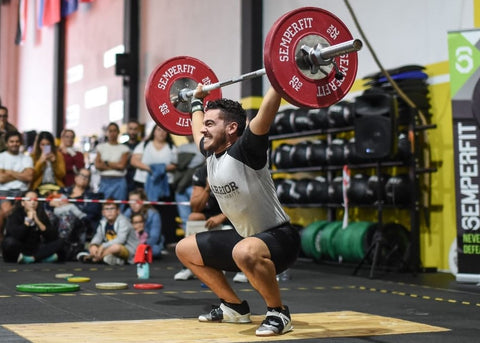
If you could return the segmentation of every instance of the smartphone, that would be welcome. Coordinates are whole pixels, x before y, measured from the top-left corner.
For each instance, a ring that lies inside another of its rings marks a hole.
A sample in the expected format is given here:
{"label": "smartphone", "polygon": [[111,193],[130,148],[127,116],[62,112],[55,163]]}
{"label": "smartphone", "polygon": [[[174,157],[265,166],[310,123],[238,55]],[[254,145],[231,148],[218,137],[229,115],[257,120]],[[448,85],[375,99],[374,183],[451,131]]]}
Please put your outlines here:
{"label": "smartphone", "polygon": [[51,146],[49,145],[44,145],[43,148],[43,152],[45,155],[50,153],[51,151]]}

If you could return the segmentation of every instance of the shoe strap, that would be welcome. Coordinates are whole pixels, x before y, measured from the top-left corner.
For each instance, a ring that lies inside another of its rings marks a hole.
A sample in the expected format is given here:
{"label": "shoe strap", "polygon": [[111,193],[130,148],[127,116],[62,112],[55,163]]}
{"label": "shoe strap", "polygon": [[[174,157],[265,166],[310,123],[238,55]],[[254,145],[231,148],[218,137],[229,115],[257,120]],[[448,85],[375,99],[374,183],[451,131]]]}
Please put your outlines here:
{"label": "shoe strap", "polygon": [[223,313],[222,309],[218,306],[214,305],[212,305],[212,309],[210,312],[210,316],[212,321],[218,321],[223,319]]}
{"label": "shoe strap", "polygon": [[279,332],[282,332],[285,326],[289,321],[290,320],[287,316],[280,312],[274,311],[268,311],[265,318],[262,323],[262,325],[266,325],[271,326],[278,328]]}

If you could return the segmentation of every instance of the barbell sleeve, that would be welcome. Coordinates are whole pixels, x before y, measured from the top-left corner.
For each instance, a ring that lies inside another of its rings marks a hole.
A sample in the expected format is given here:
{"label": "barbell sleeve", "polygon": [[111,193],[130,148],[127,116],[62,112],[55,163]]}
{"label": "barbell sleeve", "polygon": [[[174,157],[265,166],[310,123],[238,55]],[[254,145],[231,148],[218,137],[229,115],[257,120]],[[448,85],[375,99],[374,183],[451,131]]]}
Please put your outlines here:
{"label": "barbell sleeve", "polygon": [[362,41],[358,39],[355,39],[341,43],[322,48],[317,51],[320,57],[326,60],[335,57],[348,53],[359,51],[363,45]]}
{"label": "barbell sleeve", "polygon": [[[325,63],[329,63],[332,58],[348,53],[355,52],[361,49],[363,43],[358,39],[355,39],[326,47],[310,48],[308,54],[310,55],[309,62],[315,66],[324,65]],[[265,68],[244,74],[236,78],[233,78],[229,80],[217,82],[209,85],[205,85],[202,87],[202,91],[206,92],[236,83],[249,79],[251,79],[262,76],[266,74],[266,69]],[[189,89],[183,89],[178,93],[178,98],[182,101],[188,101],[194,94],[195,90]]]}

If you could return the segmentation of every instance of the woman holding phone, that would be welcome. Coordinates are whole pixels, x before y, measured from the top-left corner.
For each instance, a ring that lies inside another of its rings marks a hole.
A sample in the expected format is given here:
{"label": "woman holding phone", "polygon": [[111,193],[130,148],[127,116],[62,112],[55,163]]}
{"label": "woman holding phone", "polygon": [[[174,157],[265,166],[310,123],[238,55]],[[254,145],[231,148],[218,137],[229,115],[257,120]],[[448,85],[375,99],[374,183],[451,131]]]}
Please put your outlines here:
{"label": "woman holding phone", "polygon": [[62,187],[64,187],[64,178],[66,173],[66,169],[63,155],[56,147],[53,135],[47,131],[42,131],[37,136],[35,140],[33,151],[31,155],[34,165],[34,175],[31,188],[37,191],[41,195],[47,195],[54,191],[58,191]]}

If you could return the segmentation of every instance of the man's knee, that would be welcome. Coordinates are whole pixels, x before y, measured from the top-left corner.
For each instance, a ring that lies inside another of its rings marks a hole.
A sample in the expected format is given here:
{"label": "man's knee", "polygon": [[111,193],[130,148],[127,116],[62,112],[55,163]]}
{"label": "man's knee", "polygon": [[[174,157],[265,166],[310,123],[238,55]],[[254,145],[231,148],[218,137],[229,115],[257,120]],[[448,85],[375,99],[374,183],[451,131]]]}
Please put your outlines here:
{"label": "man's knee", "polygon": [[270,258],[268,248],[263,241],[255,238],[248,238],[241,241],[234,247],[232,252],[232,256],[237,265],[247,265],[254,264],[258,261],[265,258]]}
{"label": "man's knee", "polygon": [[188,237],[182,239],[176,244],[175,248],[175,252],[178,257],[184,256],[186,251],[188,251],[188,246],[190,245]]}
{"label": "man's knee", "polygon": [[175,249],[176,254],[178,258],[182,260],[184,259],[188,259],[192,261],[198,262],[200,255],[197,244],[196,240],[195,235],[193,235],[184,238],[177,243]]}

